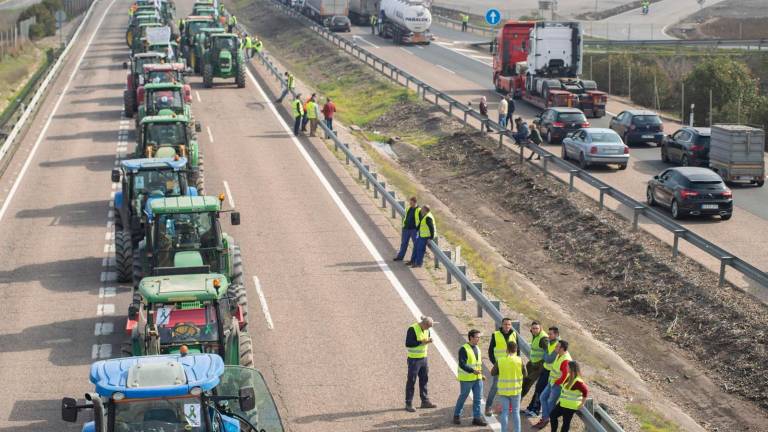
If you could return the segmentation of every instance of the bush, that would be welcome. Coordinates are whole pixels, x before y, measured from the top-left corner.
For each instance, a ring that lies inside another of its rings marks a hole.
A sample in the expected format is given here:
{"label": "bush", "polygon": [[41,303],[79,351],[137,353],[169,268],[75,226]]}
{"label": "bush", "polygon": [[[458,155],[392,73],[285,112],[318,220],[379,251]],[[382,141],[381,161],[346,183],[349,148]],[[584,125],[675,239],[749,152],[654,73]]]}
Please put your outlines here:
{"label": "bush", "polygon": [[32,17],[36,17],[36,23],[30,27],[30,38],[34,40],[53,35],[56,33],[56,23],[54,15],[57,10],[63,10],[63,4],[61,0],[44,0],[43,2],[30,6],[22,12],[17,21],[19,22]]}
{"label": "bush", "polygon": [[685,79],[687,98],[686,104],[695,103],[694,114],[696,124],[704,124],[708,122],[710,99],[710,90],[712,97],[712,114],[713,122],[744,123],[759,111],[762,98],[759,95],[758,83],[745,63],[737,61],[727,57],[718,57],[714,58],[706,58],[694,68],[692,72]]}

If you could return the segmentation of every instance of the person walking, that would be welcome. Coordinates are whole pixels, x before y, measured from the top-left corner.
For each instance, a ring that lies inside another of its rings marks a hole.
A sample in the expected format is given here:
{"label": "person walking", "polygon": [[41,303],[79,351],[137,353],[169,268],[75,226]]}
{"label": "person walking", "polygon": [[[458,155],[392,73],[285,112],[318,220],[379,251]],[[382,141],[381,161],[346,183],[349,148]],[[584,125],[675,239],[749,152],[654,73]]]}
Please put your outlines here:
{"label": "person walking", "polygon": [[514,114],[516,107],[513,99],[510,94],[507,94],[505,98],[507,102],[507,112],[505,124],[507,126],[514,132],[514,129],[512,119],[514,118]]}
{"label": "person walking", "polygon": [[371,34],[375,36],[375,32],[377,24],[378,18],[375,14],[371,14],[370,17]]}
{"label": "person walking", "polygon": [[[498,330],[494,331],[490,340],[488,351],[489,358],[492,364],[496,365],[498,358],[506,357],[507,353],[507,343],[512,342],[517,343],[517,336],[512,326],[512,320],[509,318],[503,318],[501,325]],[[488,417],[492,415],[492,407],[498,388],[498,377],[492,376],[491,384],[485,407],[485,416]]]}
{"label": "person walking", "polygon": [[420,209],[418,228],[418,237],[411,258],[410,267],[422,267],[428,242],[436,237],[437,233],[436,225],[434,217],[431,213],[429,206],[425,205]]}
{"label": "person walking", "polygon": [[[530,345],[531,348],[528,362],[526,366],[527,374],[523,382],[521,394],[521,399],[524,398],[537,381],[543,369],[543,356],[547,349],[547,335],[542,329],[541,324],[537,321],[533,321],[530,325],[531,340]],[[531,416],[535,416],[538,411],[538,406],[536,410]],[[530,410],[521,411],[525,414]]]}
{"label": "person walking", "polygon": [[430,328],[434,325],[433,318],[426,316],[422,316],[419,322],[413,324],[407,329],[405,344],[407,351],[407,377],[405,393],[405,410],[409,412],[416,412],[412,405],[415,388],[417,377],[419,382],[419,394],[421,402],[421,408],[436,408],[436,405],[430,401],[428,394],[428,347],[433,341],[431,337]]}
{"label": "person walking", "polygon": [[545,342],[546,350],[543,354],[542,359],[542,368],[538,380],[537,380],[531,400],[524,414],[527,417],[536,417],[539,413],[541,406],[540,397],[548,383],[550,369],[557,355],[556,350],[559,340],[559,331],[558,327],[552,326],[548,328],[547,338]]}
{"label": "person walking", "polygon": [[461,30],[462,32],[466,32],[468,27],[469,19],[470,18],[468,14],[461,14],[461,18],[462,22]]}
{"label": "person walking", "polygon": [[502,408],[501,414],[499,420],[501,427],[501,432],[507,432],[509,419],[511,410],[512,418],[513,432],[521,432],[520,404],[522,383],[527,373],[521,358],[519,357],[517,343],[510,341],[506,345],[506,349],[504,355],[498,356],[491,372],[498,382],[498,395]]}
{"label": "person walking", "polygon": [[[401,240],[400,248],[393,261],[402,261],[404,258],[408,248],[409,243],[413,243],[414,251],[417,244],[418,229],[420,217],[420,209],[417,203],[417,198],[413,196],[409,198],[409,206],[406,210],[405,214],[402,219]],[[405,264],[411,264],[410,261]]]}
{"label": "person walking", "polygon": [[557,356],[555,360],[552,364],[548,380],[548,384],[540,396],[542,409],[542,417],[540,421],[534,425],[534,428],[541,429],[545,427],[549,422],[550,414],[560,396],[562,383],[566,380],[568,373],[568,367],[569,363],[572,359],[568,350],[568,342],[564,340],[559,340],[557,348]]}
{"label": "person walking", "polygon": [[501,129],[504,130],[506,129],[506,124],[508,108],[508,103],[506,98],[502,98],[499,103],[498,112],[498,122]]}
{"label": "person walking", "polygon": [[277,103],[281,103],[282,101],[289,93],[294,87],[294,76],[290,72],[286,71],[284,74],[284,81],[282,82],[283,90],[280,96],[276,100]]}
{"label": "person walking", "polygon": [[[336,107],[331,98],[327,96],[325,103],[322,108],[322,112],[325,123],[326,126],[331,133],[333,133],[333,121],[334,115],[336,111]],[[328,138],[328,136],[325,137]]]}
{"label": "person walking", "polygon": [[292,103],[292,111],[294,118],[294,126],[293,130],[295,136],[299,137],[303,117],[304,113],[303,106],[301,100],[301,94],[297,94],[294,99]]}
{"label": "person walking", "polygon": [[470,392],[472,392],[473,402],[473,419],[472,424],[479,426],[487,426],[487,423],[481,414],[481,400],[483,392],[483,380],[481,352],[477,345],[479,344],[481,332],[475,329],[468,331],[468,343],[466,343],[459,349],[458,358],[458,379],[460,383],[460,392],[454,409],[453,424],[461,424],[461,417],[465,402]]}
{"label": "person walking", "polygon": [[479,105],[479,109],[480,113],[483,118],[482,122],[481,123],[481,133],[483,129],[483,128],[486,124],[485,120],[488,118],[488,107],[487,100],[485,96],[482,96]]}
{"label": "person walking", "polygon": [[572,418],[583,406],[588,396],[588,388],[581,376],[580,364],[571,360],[568,364],[569,374],[562,386],[561,394],[556,405],[553,409],[550,415],[550,420],[551,432],[557,432],[558,426],[558,418],[563,417],[563,424],[560,432],[569,432]]}
{"label": "person walking", "polygon": [[310,132],[309,137],[316,137],[316,132],[318,125],[318,114],[319,110],[318,105],[316,101],[316,96],[317,95],[313,94],[310,99],[307,103],[306,113],[307,117],[310,127]]}

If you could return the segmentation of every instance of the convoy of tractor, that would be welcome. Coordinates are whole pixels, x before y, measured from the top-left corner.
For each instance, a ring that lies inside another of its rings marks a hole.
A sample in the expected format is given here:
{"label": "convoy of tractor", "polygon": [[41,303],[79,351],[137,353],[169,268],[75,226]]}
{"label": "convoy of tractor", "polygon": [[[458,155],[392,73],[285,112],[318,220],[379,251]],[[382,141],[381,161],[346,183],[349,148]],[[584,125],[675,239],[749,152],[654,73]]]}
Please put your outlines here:
{"label": "convoy of tractor", "polygon": [[229,225],[240,225],[240,214],[232,209],[222,209],[226,196],[204,196],[203,160],[196,134],[202,129],[200,123],[194,120],[191,88],[184,75],[188,73],[200,74],[205,88],[213,87],[213,78],[234,79],[238,87],[245,87],[245,61],[238,36],[219,26],[219,10],[212,2],[196,1],[193,15],[177,24],[174,2],[138,0],[132,7],[125,41],[132,55],[123,67],[128,69],[124,101],[125,116],[135,118],[136,150],[111,173],[111,181],[121,184],[114,196],[115,263],[118,282],[131,284],[133,294],[127,314],[123,358],[94,362],[89,376],[96,390],[85,395],[85,402],[70,398],[62,399],[62,419],[75,423],[79,410],[93,411],[93,420],[85,423],[82,430],[99,432],[132,431],[283,431],[283,426],[271,395],[260,372],[254,369],[254,346],[248,331],[248,305],[240,250],[232,237],[221,229],[222,214],[229,213]]}

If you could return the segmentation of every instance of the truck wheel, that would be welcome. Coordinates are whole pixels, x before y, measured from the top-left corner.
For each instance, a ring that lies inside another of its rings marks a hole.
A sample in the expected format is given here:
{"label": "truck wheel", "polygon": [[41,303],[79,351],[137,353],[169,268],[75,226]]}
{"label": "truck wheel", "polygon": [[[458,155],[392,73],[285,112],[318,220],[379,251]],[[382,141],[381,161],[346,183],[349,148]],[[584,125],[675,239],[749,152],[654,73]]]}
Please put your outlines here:
{"label": "truck wheel", "polygon": [[246,289],[244,285],[230,284],[227,291],[227,294],[230,299],[230,305],[231,313],[235,314],[237,311],[237,306],[241,306],[243,317],[243,322],[241,326],[243,331],[247,331],[248,327],[248,305]]}
{"label": "truck wheel", "polygon": [[245,67],[243,64],[239,64],[236,79],[236,84],[238,88],[244,88],[246,84],[245,75]]}
{"label": "truck wheel", "polygon": [[117,275],[117,281],[123,283],[132,281],[132,257],[133,255],[131,237],[130,233],[122,230],[115,233],[115,263]]}
{"label": "truck wheel", "polygon": [[207,88],[211,88],[213,84],[213,74],[212,65],[207,63],[203,66],[203,79],[204,87]]}
{"label": "truck wheel", "polygon": [[143,268],[141,262],[141,258],[139,248],[134,248],[132,253],[133,257],[132,258],[132,271],[133,283],[134,287],[138,287],[140,282],[143,277]]}
{"label": "truck wheel", "polygon": [[249,334],[242,332],[239,335],[239,350],[240,366],[253,368],[254,364],[253,353],[252,340]]}

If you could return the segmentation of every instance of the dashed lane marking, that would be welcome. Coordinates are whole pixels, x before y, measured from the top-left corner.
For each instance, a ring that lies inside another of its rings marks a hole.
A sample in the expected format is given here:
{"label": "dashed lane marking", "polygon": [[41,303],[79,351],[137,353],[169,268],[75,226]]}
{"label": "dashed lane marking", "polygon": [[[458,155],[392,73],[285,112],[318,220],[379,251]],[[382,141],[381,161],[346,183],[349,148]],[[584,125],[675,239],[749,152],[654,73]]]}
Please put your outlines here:
{"label": "dashed lane marking", "polygon": [[102,336],[111,335],[114,331],[114,323],[110,322],[99,322],[95,324],[94,335],[97,336]]}
{"label": "dashed lane marking", "polygon": [[274,325],[271,316],[266,299],[261,286],[259,279],[255,276],[253,276],[253,280],[266,321],[267,325],[270,330],[274,329]]}
{"label": "dashed lane marking", "polygon": [[214,143],[214,140],[212,132],[210,128],[210,126],[206,126],[206,128],[210,143]]}
{"label": "dashed lane marking", "polygon": [[231,192],[228,182],[225,180],[223,183],[230,208],[235,208],[235,203],[233,195]]}
{"label": "dashed lane marking", "polygon": [[411,55],[416,55],[413,52],[405,48],[401,47],[399,47],[399,49]]}
{"label": "dashed lane marking", "polygon": [[455,75],[456,73],[450,69],[449,69],[446,67],[438,64],[436,66],[448,72],[448,73],[453,74]]}
{"label": "dashed lane marking", "polygon": [[199,92],[197,91],[195,91],[196,99],[197,97],[198,102],[201,102],[201,98]]}
{"label": "dashed lane marking", "polygon": [[112,348],[111,344],[94,344],[92,348],[92,359],[96,360],[101,359],[108,359],[112,357]]}

